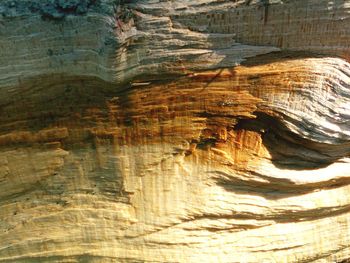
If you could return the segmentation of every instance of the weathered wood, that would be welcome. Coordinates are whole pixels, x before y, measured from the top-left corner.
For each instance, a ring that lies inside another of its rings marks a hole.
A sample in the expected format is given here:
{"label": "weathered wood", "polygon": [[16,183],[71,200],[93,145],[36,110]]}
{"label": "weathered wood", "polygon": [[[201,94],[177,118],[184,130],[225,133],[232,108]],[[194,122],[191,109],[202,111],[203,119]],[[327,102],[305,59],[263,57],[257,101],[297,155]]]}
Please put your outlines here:
{"label": "weathered wood", "polygon": [[350,1],[303,1],[291,0],[215,1],[211,0],[191,1],[120,1],[2,0],[0,7],[0,262],[343,262],[350,259],[350,76],[349,52],[350,40],[349,15]]}

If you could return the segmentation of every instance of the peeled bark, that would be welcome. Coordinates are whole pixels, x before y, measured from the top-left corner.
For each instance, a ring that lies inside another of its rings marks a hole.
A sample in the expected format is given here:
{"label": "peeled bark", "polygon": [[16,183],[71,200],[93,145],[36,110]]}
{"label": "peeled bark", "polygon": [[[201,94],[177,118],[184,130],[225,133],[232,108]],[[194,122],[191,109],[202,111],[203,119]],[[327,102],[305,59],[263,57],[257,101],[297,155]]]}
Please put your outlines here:
{"label": "peeled bark", "polygon": [[346,262],[350,257],[350,67],[348,60],[350,43],[350,1],[277,0],[123,1],[102,0],[68,1],[2,0],[0,7],[0,262]]}

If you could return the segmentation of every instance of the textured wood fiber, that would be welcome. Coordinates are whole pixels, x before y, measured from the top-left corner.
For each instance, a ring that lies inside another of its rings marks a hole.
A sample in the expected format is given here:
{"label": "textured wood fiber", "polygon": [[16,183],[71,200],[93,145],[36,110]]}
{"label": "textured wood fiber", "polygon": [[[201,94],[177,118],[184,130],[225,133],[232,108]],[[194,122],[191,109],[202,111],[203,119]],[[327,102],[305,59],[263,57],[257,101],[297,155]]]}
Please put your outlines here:
{"label": "textured wood fiber", "polygon": [[349,1],[98,1],[4,1],[0,5],[0,262],[346,262],[350,257],[350,119],[349,8]]}

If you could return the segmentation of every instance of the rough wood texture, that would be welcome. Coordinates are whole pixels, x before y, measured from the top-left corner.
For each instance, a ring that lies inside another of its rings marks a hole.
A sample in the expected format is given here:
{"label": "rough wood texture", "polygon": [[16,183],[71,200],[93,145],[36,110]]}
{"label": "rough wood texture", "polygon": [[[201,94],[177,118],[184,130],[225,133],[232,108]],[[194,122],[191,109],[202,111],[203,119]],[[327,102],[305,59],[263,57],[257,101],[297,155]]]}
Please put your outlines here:
{"label": "rough wood texture", "polygon": [[0,262],[273,262],[346,262],[350,257],[350,68],[348,61],[350,42],[350,1],[274,0],[227,1],[201,0],[162,1],[56,0],[1,0],[0,8]]}

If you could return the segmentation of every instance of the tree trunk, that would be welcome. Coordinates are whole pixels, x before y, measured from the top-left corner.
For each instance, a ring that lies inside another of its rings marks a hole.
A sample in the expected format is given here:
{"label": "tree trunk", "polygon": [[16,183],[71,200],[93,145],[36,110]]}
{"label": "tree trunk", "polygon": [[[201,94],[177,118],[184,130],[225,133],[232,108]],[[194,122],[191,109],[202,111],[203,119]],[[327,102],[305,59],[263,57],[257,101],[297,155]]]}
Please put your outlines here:
{"label": "tree trunk", "polygon": [[1,0],[0,8],[0,262],[238,262],[345,262],[350,259],[350,63],[350,0],[220,0],[142,0],[136,1],[118,0]]}

